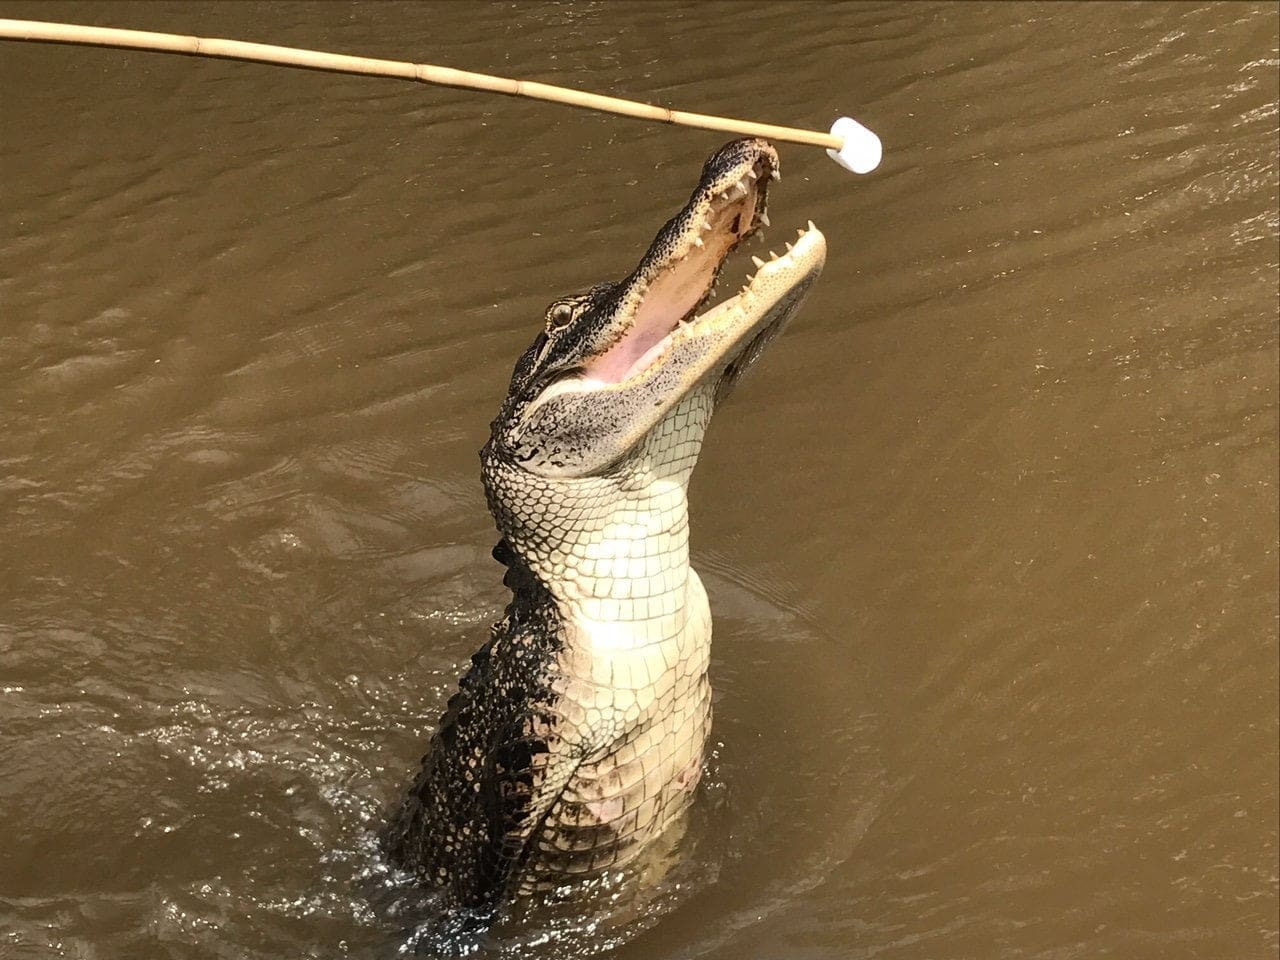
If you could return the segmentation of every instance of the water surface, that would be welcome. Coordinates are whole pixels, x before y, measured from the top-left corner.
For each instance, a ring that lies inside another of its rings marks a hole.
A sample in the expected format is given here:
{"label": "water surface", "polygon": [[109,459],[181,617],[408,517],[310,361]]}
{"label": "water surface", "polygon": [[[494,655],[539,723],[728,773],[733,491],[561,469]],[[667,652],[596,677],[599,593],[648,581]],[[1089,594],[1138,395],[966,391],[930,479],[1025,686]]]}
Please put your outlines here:
{"label": "water surface", "polygon": [[[716,614],[714,743],[703,795],[664,895],[621,930],[542,918],[495,940],[489,955],[744,960],[855,958],[1253,958],[1277,956],[1277,109],[1280,75],[1275,5],[46,4],[0,2],[0,14],[213,35],[450,64],[695,109],[825,128],[839,113],[856,112],[887,144],[882,169],[854,179],[815,150],[783,146],[773,243],[812,216],[829,237],[829,264],[805,309],[717,417],[692,488],[694,555]],[[371,842],[386,808],[408,781],[458,673],[505,603],[475,459],[514,363],[551,299],[627,272],[723,138],[521,101],[400,83],[134,52],[0,44],[0,958],[389,958],[411,937],[413,911]]]}

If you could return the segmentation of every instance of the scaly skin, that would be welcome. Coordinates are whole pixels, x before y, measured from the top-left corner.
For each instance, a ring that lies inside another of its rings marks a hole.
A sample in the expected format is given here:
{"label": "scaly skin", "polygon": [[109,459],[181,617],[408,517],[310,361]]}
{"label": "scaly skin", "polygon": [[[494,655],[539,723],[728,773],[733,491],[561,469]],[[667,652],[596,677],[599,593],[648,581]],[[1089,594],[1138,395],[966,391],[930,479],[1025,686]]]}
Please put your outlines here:
{"label": "scaly skin", "polygon": [[730,142],[709,160],[690,202],[663,228],[631,276],[552,304],[544,331],[520,360],[481,461],[488,502],[502,537],[494,556],[505,564],[513,599],[451,699],[415,781],[385,839],[390,855],[442,890],[450,906],[485,912],[513,896],[620,866],[633,858],[687,809],[699,779],[712,712],[708,668],[712,625],[706,592],[689,564],[687,486],[715,405],[796,309],[823,266],[826,242],[812,225],[786,256],[764,265],[739,295],[699,315],[727,253],[764,222],[767,185],[777,172],[777,154],[762,140]]}

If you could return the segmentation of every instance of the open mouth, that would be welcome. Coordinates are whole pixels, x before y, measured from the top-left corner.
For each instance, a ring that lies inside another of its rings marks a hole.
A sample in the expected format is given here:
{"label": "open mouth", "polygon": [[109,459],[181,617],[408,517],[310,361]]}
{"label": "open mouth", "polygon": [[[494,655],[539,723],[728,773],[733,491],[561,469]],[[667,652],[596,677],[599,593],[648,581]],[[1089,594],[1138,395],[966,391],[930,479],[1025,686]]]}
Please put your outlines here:
{"label": "open mouth", "polygon": [[718,295],[718,281],[727,258],[744,240],[768,227],[767,192],[771,180],[780,179],[776,155],[770,148],[713,184],[700,189],[673,223],[661,233],[638,270],[627,283],[631,322],[612,344],[582,365],[583,385],[602,386],[621,384],[641,376],[684,339],[719,332],[733,334],[729,327],[744,325],[758,296],[790,287],[811,271],[809,262],[824,242],[811,221],[781,256],[770,251],[769,258],[752,257],[756,270],[738,292],[705,309]]}

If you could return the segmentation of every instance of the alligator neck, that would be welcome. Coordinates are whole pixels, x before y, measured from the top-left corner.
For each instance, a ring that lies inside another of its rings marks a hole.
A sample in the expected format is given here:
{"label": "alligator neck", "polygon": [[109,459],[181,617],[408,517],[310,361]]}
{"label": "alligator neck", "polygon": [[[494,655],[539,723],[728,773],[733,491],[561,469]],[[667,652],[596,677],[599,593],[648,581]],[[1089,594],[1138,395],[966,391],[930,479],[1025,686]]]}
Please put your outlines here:
{"label": "alligator neck", "polygon": [[556,602],[569,633],[589,638],[594,646],[634,648],[668,637],[683,628],[688,602],[689,567],[687,505],[683,483],[673,480],[647,484],[643,489],[597,500],[595,509],[578,510],[583,514],[563,538],[552,544],[536,538],[511,537],[512,547]]}
{"label": "alligator neck", "polygon": [[710,415],[711,396],[698,392],[685,398],[650,436],[624,473],[567,480],[548,480],[517,469],[495,458],[485,459],[485,479],[490,505],[502,533],[530,571],[554,598],[569,632],[588,636],[593,645],[618,648],[641,646],[681,633],[695,600],[699,617],[706,602],[689,564],[687,486],[701,446],[702,426]]}

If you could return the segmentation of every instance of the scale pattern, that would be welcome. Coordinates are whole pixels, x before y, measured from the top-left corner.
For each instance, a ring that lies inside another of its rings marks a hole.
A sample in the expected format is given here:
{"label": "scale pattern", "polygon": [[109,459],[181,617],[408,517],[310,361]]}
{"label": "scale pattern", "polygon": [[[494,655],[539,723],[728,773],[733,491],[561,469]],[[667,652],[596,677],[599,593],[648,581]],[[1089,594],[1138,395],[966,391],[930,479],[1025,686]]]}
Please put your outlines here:
{"label": "scale pattern", "polygon": [[616,473],[573,481],[542,481],[497,457],[484,456],[486,489],[503,538],[494,555],[507,565],[513,600],[453,696],[388,840],[393,855],[445,889],[454,905],[492,908],[505,897],[617,867],[632,858],[684,811],[699,778],[712,711],[707,669],[712,628],[704,589],[688,563],[687,486],[712,409],[713,391],[698,389],[681,401]]}
{"label": "scale pattern", "polygon": [[433,737],[421,769],[385,839],[390,855],[442,888],[452,904],[481,909],[495,906],[526,853],[523,839],[530,834],[539,804],[539,791],[555,787],[543,776],[550,754],[547,733],[553,723],[554,698],[549,673],[562,639],[553,600],[503,540],[494,549],[494,558],[509,566],[504,581],[514,594],[502,620],[493,626],[489,641],[476,652]]}

